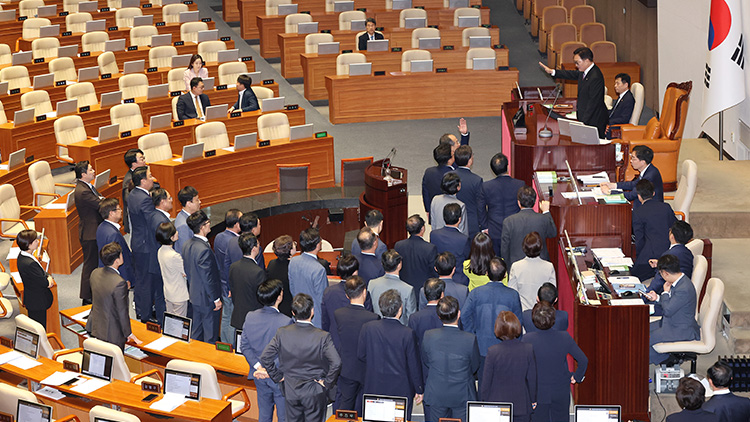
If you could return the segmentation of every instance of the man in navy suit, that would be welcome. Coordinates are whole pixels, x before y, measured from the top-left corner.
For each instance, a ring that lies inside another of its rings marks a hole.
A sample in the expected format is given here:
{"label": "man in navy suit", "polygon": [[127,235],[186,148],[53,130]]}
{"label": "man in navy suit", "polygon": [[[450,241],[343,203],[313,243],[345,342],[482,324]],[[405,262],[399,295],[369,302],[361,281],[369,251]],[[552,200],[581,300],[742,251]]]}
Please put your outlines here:
{"label": "man in navy suit", "polygon": [[371,280],[367,288],[371,296],[375,298],[373,309],[376,314],[383,316],[382,312],[379,307],[379,298],[385,292],[392,289],[396,290],[400,294],[403,306],[400,321],[403,325],[407,325],[409,316],[416,312],[418,300],[414,288],[399,277],[402,270],[402,258],[399,253],[392,249],[387,251],[383,254],[382,261],[383,267],[386,272],[384,276]]}
{"label": "man in navy suit", "polygon": [[288,274],[291,293],[296,296],[302,292],[312,297],[314,303],[315,311],[312,317],[312,323],[315,327],[322,328],[322,313],[321,304],[324,292],[328,285],[328,281],[325,269],[318,260],[317,255],[321,248],[321,240],[318,229],[312,227],[301,231],[299,245],[302,252],[301,254],[292,258],[289,264]]}
{"label": "man in navy suit", "polygon": [[198,192],[193,186],[187,186],[178,191],[178,200],[180,203],[182,208],[175,218],[174,223],[178,233],[178,239],[174,245],[174,250],[181,254],[185,243],[193,237],[193,233],[187,225],[186,221],[189,216],[200,209],[201,203]]}
{"label": "man in navy suit", "polygon": [[238,75],[236,86],[238,93],[238,101],[228,110],[230,113],[236,110],[239,110],[243,112],[258,110],[260,107],[256,96],[251,88],[252,82],[251,77],[245,74]]}
{"label": "man in navy suit", "polygon": [[[258,240],[260,242],[261,224],[260,220],[255,213],[243,213],[239,220],[239,226],[240,234],[249,233],[253,234]],[[224,265],[230,266],[235,262],[239,261],[243,257],[243,253],[240,248],[238,242],[229,242],[227,248],[226,256],[224,258]],[[264,254],[262,252],[264,249],[263,245],[259,243],[259,248],[261,252],[257,255],[256,262],[261,269],[265,270]]]}
{"label": "man in navy suit", "polygon": [[632,150],[630,157],[630,163],[634,170],[640,173],[631,181],[601,184],[602,190],[605,194],[609,194],[611,189],[620,189],[624,191],[624,195],[626,199],[632,202],[634,211],[642,204],[637,199],[636,185],[638,181],[643,179],[651,181],[654,187],[654,199],[660,202],[664,202],[663,193],[663,183],[661,175],[659,171],[655,166],[651,165],[654,156],[654,152],[650,147],[643,145],[636,145]]}
{"label": "man in navy suit", "polygon": [[690,279],[681,272],[678,258],[672,255],[666,255],[659,258],[657,265],[657,269],[665,281],[662,295],[652,291],[645,294],[646,298],[652,301],[657,301],[661,304],[664,315],[660,321],[651,322],[650,327],[650,363],[659,364],[666,360],[670,355],[656,352],[653,348],[654,343],[699,340],[700,336],[699,327],[695,319],[697,301],[695,288]]}
{"label": "man in navy suit", "polygon": [[[229,274],[229,269],[233,262],[226,260],[230,243],[238,243],[240,232],[240,227],[239,222],[242,212],[238,209],[230,209],[226,211],[224,219],[225,229],[223,232],[217,234],[214,239],[214,250],[221,275],[222,295],[222,314],[220,334],[221,341],[227,343],[234,344],[235,340],[234,330],[231,324],[232,316],[234,309],[234,298],[230,297]],[[236,322],[239,327],[244,319],[244,313]],[[251,293],[254,299],[255,293],[254,289]],[[261,279],[258,284],[263,281]]]}
{"label": "man in navy suit", "polygon": [[[336,310],[343,307],[347,307],[350,303],[350,299],[346,294],[346,280],[358,273],[359,264],[356,258],[352,255],[347,255],[340,258],[337,265],[337,274],[340,278],[340,282],[326,288],[324,292],[321,304],[322,314],[322,329],[330,333],[335,347],[341,353],[341,344],[337,322],[334,316]],[[371,312],[373,309],[371,298],[368,292],[365,296],[364,308]]]}
{"label": "man in navy suit", "polygon": [[481,229],[488,230],[488,234],[492,240],[496,255],[500,256],[503,225],[504,219],[518,212],[520,208],[518,204],[517,195],[519,189],[524,186],[524,182],[513,178],[508,175],[508,159],[504,154],[499,153],[491,158],[490,166],[496,177],[483,183],[478,200],[478,209]]}
{"label": "man in navy suit", "polygon": [[[381,231],[382,233],[384,216],[381,211],[374,209],[367,212],[365,216],[365,227],[369,228],[377,237]],[[381,259],[383,253],[388,249],[386,244],[378,237],[377,247],[375,251],[375,255],[377,259]],[[356,238],[352,240],[351,247],[351,252],[358,260],[361,253],[361,249]]]}
{"label": "man in navy suit", "polygon": [[629,75],[625,73],[618,73],[615,77],[614,87],[618,97],[609,113],[609,126],[613,125],[626,124],[630,122],[631,117],[635,104],[635,100],[630,88],[631,79]]}
{"label": "man in navy suit", "polygon": [[539,202],[539,214],[533,208],[536,203],[537,197],[536,192],[529,186],[524,186],[518,190],[517,199],[520,210],[519,212],[506,218],[503,223],[501,246],[501,255],[509,269],[516,262],[526,257],[523,247],[525,237],[532,232],[537,232],[542,240],[542,248],[540,254],[542,259],[549,261],[549,256],[546,239],[556,237],[557,229],[553,219],[549,212],[550,202],[543,200]]}
{"label": "man in navy suit", "polygon": [[718,422],[721,420],[719,415],[712,413],[704,408],[705,394],[705,389],[702,383],[690,377],[684,377],[679,380],[679,384],[675,395],[679,405],[683,410],[677,413],[673,413],[666,418],[666,422]]}
{"label": "man in navy suit", "polygon": [[[118,269],[121,277],[131,283],[135,281],[132,264],[133,259],[132,253],[120,231],[120,221],[123,215],[123,209],[121,208],[118,200],[113,198],[108,198],[101,201],[99,208],[99,212],[104,220],[98,227],[96,233],[97,247],[100,251],[105,245],[114,242],[118,243],[121,247],[124,260],[123,264]],[[99,261],[99,267],[104,267],[100,256]]]}
{"label": "man in navy suit", "polygon": [[430,278],[424,283],[423,292],[426,298],[427,302],[419,311],[409,316],[408,322],[408,326],[413,329],[417,336],[418,344],[421,344],[425,332],[431,329],[442,327],[442,323],[437,314],[436,308],[439,300],[444,297],[445,286],[445,282],[438,278]]}
{"label": "man in navy suit", "polygon": [[449,203],[443,209],[443,218],[446,224],[443,228],[431,231],[430,236],[430,243],[434,244],[437,248],[437,253],[450,252],[455,256],[456,264],[455,270],[453,276],[453,281],[468,287],[469,281],[463,270],[463,264],[465,260],[469,258],[471,244],[470,238],[458,230],[458,226],[461,219],[461,207],[456,203]]}
{"label": "man in navy suit", "polygon": [[422,181],[422,198],[425,210],[428,215],[428,222],[432,199],[436,196],[442,193],[441,185],[443,176],[447,173],[453,171],[453,167],[450,164],[452,157],[452,150],[449,144],[440,143],[433,151],[433,159],[437,162],[437,166],[428,168],[425,170]]}
{"label": "man in navy suit", "polygon": [[151,256],[155,256],[158,250],[150,250],[153,245],[151,239],[154,235],[150,228],[150,223],[152,216],[156,211],[149,192],[154,183],[149,168],[144,166],[137,168],[133,171],[133,183],[135,187],[128,196],[128,211],[130,216],[131,232],[130,244],[133,252],[133,263],[135,271],[135,280],[133,284],[136,315],[143,323],[151,318],[151,301],[147,292],[151,292],[151,275],[149,268]]}
{"label": "man in navy suit", "polygon": [[248,374],[248,379],[253,379],[257,390],[259,422],[272,422],[274,406],[276,406],[277,420],[281,422],[285,422],[285,403],[284,398],[278,385],[269,379],[267,371],[260,362],[260,356],[279,328],[292,324],[294,320],[279,312],[278,307],[284,295],[281,281],[276,279],[263,281],[257,289],[258,300],[264,306],[257,310],[247,313],[242,326],[242,334],[240,344],[240,349],[251,369]]}
{"label": "man in navy suit", "polygon": [[145,293],[153,305],[158,323],[163,321],[163,316],[166,309],[166,304],[164,294],[164,287],[161,272],[161,268],[158,261],[158,252],[161,245],[156,239],[156,233],[161,223],[171,223],[169,212],[173,209],[173,199],[169,193],[163,188],[157,188],[151,190],[151,198],[156,210],[153,214],[150,223],[150,243],[149,250],[158,251],[149,258],[149,268],[151,283],[151,290]]}
{"label": "man in navy suit", "polygon": [[[556,286],[549,282],[545,282],[538,290],[537,295],[537,302],[546,302],[553,306],[554,306],[558,298],[558,294]],[[551,329],[555,330],[564,331],[568,330],[568,312],[561,310],[556,310],[555,315],[555,323]],[[523,319],[522,323],[526,333],[534,332],[539,330],[534,324],[532,320],[532,309],[523,311]]]}
{"label": "man in navy suit", "polygon": [[394,248],[403,259],[403,264],[400,274],[401,279],[412,286],[415,290],[415,296],[425,281],[429,278],[438,276],[434,268],[435,259],[437,256],[437,248],[423,239],[425,228],[425,222],[419,214],[414,214],[407,219],[406,228],[409,238],[397,242]]}
{"label": "man in navy suit", "polygon": [[713,391],[713,397],[702,405],[703,410],[709,411],[719,416],[720,422],[745,422],[750,420],[750,399],[734,395],[730,390],[733,374],[732,368],[725,364],[718,361],[707,370],[707,377],[709,385]]}
{"label": "man in navy suit", "polygon": [[399,320],[402,310],[402,304],[401,295],[394,288],[383,293],[378,300],[383,319],[369,322],[363,325],[361,330],[357,352],[359,359],[365,363],[363,394],[374,394],[407,397],[408,401],[407,420],[411,420],[413,404],[418,404],[422,402],[424,388],[419,350],[415,333],[409,328],[401,324]]}
{"label": "man in navy suit", "polygon": [[[445,284],[444,292],[446,296],[451,296],[457,299],[461,308],[463,306],[469,293],[468,287],[464,285],[456,283],[452,280],[456,264],[455,257],[449,252],[443,252],[436,257],[435,264],[435,268],[439,277]],[[423,287],[420,291],[419,300],[419,308],[421,309],[425,307],[428,301]]]}
{"label": "man in navy suit", "polygon": [[[338,384],[338,389],[333,409],[355,410],[362,415],[362,391],[364,380],[364,364],[358,357],[358,348],[360,333],[363,325],[368,322],[378,320],[379,316],[368,310],[366,302],[369,298],[364,280],[358,276],[351,276],[343,283],[346,297],[350,300],[349,305],[335,309],[334,318],[336,328],[336,336],[339,340],[338,350],[342,360],[342,366]],[[339,261],[339,270],[342,265]]]}
{"label": "man in navy suit", "polygon": [[[689,223],[678,220],[672,226],[669,230],[669,235],[670,247],[661,255],[663,256],[668,254],[676,256],[679,260],[680,264],[680,269],[688,278],[692,278],[694,254],[684,245],[692,239],[693,235],[693,231]],[[662,294],[664,281],[660,274],[657,271],[647,289],[654,291],[658,294]],[[655,269],[658,259],[649,259],[649,265]],[[654,315],[661,315],[661,307],[656,304]]]}
{"label": "man in navy suit", "polygon": [[358,37],[358,49],[361,51],[367,51],[367,40],[383,40],[384,36],[382,33],[375,30],[376,26],[376,22],[374,18],[367,18],[365,22],[366,22],[366,29],[365,33]]}
{"label": "man in navy suit", "polygon": [[364,279],[366,283],[385,274],[381,260],[376,255],[376,251],[378,246],[379,240],[378,236],[368,228],[362,228],[357,236],[357,241],[360,247],[360,253],[358,257],[359,265],[358,275]]}
{"label": "man in navy suit", "polygon": [[422,344],[422,354],[423,366],[427,369],[425,388],[425,403],[430,409],[430,420],[436,420],[440,418],[449,418],[466,419],[466,401],[477,400],[477,393],[474,381],[474,377],[480,366],[480,356],[476,335],[462,331],[458,328],[458,321],[460,314],[458,302],[455,298],[448,296],[439,300],[437,307],[437,313],[444,326],[426,332]]}
{"label": "man in navy suit", "polygon": [[639,181],[636,186],[639,201],[642,205],[638,208],[633,210],[632,222],[636,251],[636,258],[630,273],[642,280],[646,280],[655,274],[649,260],[660,258],[669,248],[670,244],[669,232],[671,227],[677,220],[670,205],[666,203],[658,201],[653,198],[654,192],[652,183],[645,179]]}
{"label": "man in navy suit", "polygon": [[[184,94],[179,97],[176,105],[177,115],[179,120],[194,119],[194,118],[205,119],[205,111],[211,104],[208,96],[203,93],[204,89],[204,85],[203,81],[199,76],[190,80],[190,92]],[[195,107],[197,103],[200,107]]]}
{"label": "man in navy suit", "polygon": [[90,273],[97,268],[98,254],[96,239],[96,233],[98,226],[102,221],[98,209],[100,201],[104,199],[93,185],[96,173],[88,160],[77,162],[74,169],[77,181],[74,192],[75,205],[79,215],[79,240],[82,249],[83,261],[80,282],[80,292],[79,296],[83,301],[84,305],[91,304],[92,296],[90,282]]}
{"label": "man in navy suit", "polygon": [[473,153],[471,147],[467,145],[462,145],[454,152],[454,164],[456,168],[455,172],[460,176],[461,184],[461,188],[456,195],[458,199],[464,203],[466,209],[467,217],[466,227],[468,228],[468,234],[469,238],[473,238],[476,233],[480,231],[480,221],[478,200],[483,183],[483,179],[471,171],[473,164]]}
{"label": "man in navy suit", "polygon": [[131,189],[132,177],[132,173],[135,168],[141,167],[146,165],[145,156],[142,150],[136,148],[132,148],[127,151],[124,156],[124,161],[128,169],[128,170],[122,179],[122,193],[123,215],[123,224],[125,233],[130,233],[129,216],[127,208],[127,198]]}

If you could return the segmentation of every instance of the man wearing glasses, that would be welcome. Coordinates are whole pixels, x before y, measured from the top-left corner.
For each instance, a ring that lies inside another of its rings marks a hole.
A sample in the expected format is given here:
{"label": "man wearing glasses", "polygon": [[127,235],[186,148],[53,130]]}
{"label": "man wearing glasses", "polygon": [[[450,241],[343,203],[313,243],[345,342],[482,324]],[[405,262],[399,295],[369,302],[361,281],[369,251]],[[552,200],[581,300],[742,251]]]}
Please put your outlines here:
{"label": "man wearing glasses", "polygon": [[654,152],[650,147],[643,145],[636,145],[633,149],[630,155],[630,164],[634,170],[638,171],[639,175],[635,177],[632,181],[628,181],[615,183],[605,183],[601,185],[603,193],[610,194],[612,189],[620,189],[624,191],[625,198],[633,203],[633,210],[637,209],[641,205],[636,190],[636,184],[641,180],[648,180],[653,184],[654,192],[653,199],[659,202],[663,202],[663,182],[660,172],[652,163],[654,156]]}

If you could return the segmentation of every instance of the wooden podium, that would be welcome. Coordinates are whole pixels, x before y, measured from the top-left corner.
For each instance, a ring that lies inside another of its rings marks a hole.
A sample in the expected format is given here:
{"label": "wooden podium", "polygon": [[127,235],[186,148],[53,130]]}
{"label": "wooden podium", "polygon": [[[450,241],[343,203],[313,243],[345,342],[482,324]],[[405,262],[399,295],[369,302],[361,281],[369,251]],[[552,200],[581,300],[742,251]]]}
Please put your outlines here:
{"label": "wooden podium", "polygon": [[360,196],[360,222],[363,227],[365,216],[369,210],[376,209],[382,211],[384,218],[384,230],[380,233],[380,237],[391,249],[398,241],[406,238],[405,225],[408,213],[407,169],[398,167],[391,167],[392,171],[397,171],[402,173],[399,179],[394,178],[390,183],[381,174],[383,160],[377,160],[365,169],[365,190]]}

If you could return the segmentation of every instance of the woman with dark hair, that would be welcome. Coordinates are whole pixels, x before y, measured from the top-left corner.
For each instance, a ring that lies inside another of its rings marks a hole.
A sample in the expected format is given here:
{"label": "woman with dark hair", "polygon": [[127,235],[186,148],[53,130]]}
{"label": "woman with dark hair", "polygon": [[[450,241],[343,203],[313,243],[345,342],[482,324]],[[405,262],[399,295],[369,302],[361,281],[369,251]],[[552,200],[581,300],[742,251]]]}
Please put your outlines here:
{"label": "woman with dark hair", "polygon": [[719,415],[708,411],[702,408],[705,400],[705,387],[698,381],[689,377],[684,377],[680,379],[675,396],[678,403],[682,411],[669,415],[666,419],[667,422],[688,422],[692,421],[711,422],[717,422],[722,420]]}
{"label": "woman with dark hair", "polygon": [[[532,418],[532,422],[540,422],[569,420],[570,394],[570,384],[583,381],[588,363],[588,359],[575,342],[568,332],[550,329],[555,323],[556,310],[548,303],[543,300],[534,306],[532,312],[532,321],[539,331],[526,334],[521,341],[532,345],[537,364],[537,382],[538,386],[537,405]],[[578,364],[575,373],[569,372],[567,359],[568,354],[572,356]]]}
{"label": "woman with dark hair", "polygon": [[155,235],[157,241],[161,246],[157,252],[157,256],[163,281],[164,296],[166,305],[166,311],[175,314],[186,317],[188,312],[188,307],[189,295],[182,256],[174,250],[174,245],[178,238],[178,233],[173,223],[169,222],[165,222],[160,224],[157,228]]}
{"label": "woman with dark hair", "polygon": [[508,286],[519,292],[523,311],[532,309],[536,301],[538,289],[546,282],[556,285],[555,269],[552,263],[541,258],[540,254],[542,250],[543,240],[539,234],[535,231],[526,235],[523,241],[522,248],[526,257],[512,264],[509,277]]}
{"label": "woman with dark hair", "polygon": [[283,235],[274,240],[273,245],[273,250],[278,258],[270,261],[267,267],[267,279],[277,279],[282,281],[283,294],[282,301],[278,307],[280,312],[288,316],[292,317],[291,306],[293,296],[290,291],[288,272],[290,258],[297,253],[296,243],[290,235]]}
{"label": "woman with dark hair", "polygon": [[[491,238],[483,232],[479,232],[474,237],[471,244],[469,259],[465,260],[463,264],[464,273],[469,279],[469,283],[468,287],[470,291],[477,287],[487,284],[490,281],[487,274],[489,262],[495,255]],[[503,280],[503,284],[507,285],[507,278]]]}
{"label": "woman with dark hair", "polygon": [[54,284],[53,279],[46,272],[37,258],[32,255],[35,249],[39,248],[40,240],[35,230],[23,230],[17,234],[16,242],[21,250],[17,259],[17,263],[18,271],[24,286],[23,303],[27,310],[29,318],[40,323],[46,330],[46,313],[53,303],[53,295],[50,289]]}
{"label": "woman with dark hair", "polygon": [[513,420],[519,422],[528,422],[536,405],[537,389],[537,365],[532,345],[521,342],[519,338],[522,332],[522,325],[514,313],[507,311],[501,311],[495,322],[495,336],[502,342],[489,348],[485,362],[483,376],[483,381],[480,388],[480,397],[481,401],[500,402],[513,402]]}
{"label": "woman with dark hair", "polygon": [[183,79],[185,83],[185,91],[190,91],[190,82],[193,78],[198,77],[205,79],[209,77],[207,69],[204,67],[205,63],[200,55],[196,54],[192,54],[191,58],[187,68],[184,72]]}

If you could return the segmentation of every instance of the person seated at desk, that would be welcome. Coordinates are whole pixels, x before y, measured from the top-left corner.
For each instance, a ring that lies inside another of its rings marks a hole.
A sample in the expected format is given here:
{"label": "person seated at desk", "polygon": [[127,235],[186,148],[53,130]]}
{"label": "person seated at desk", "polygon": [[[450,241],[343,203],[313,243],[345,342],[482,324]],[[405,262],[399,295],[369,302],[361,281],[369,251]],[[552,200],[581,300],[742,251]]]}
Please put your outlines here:
{"label": "person seated at desk", "polygon": [[721,422],[737,422],[750,420],[750,399],[734,395],[730,390],[730,385],[732,384],[733,372],[731,367],[719,361],[718,361],[707,370],[707,378],[709,386],[713,391],[713,396],[702,406],[703,410],[707,410],[719,416]]}
{"label": "person seated at desk", "polygon": [[17,260],[18,271],[24,286],[23,305],[26,307],[29,318],[39,323],[46,329],[47,311],[51,306],[53,302],[53,295],[50,289],[55,284],[50,275],[46,272],[39,261],[31,254],[40,246],[40,240],[35,230],[22,230],[15,239],[20,250]]}
{"label": "person seated at desk", "polygon": [[636,185],[636,189],[641,206],[633,211],[632,218],[633,236],[635,240],[636,254],[636,259],[630,271],[631,274],[637,277],[642,281],[646,280],[654,274],[650,261],[663,255],[669,248],[669,233],[672,226],[677,220],[670,205],[653,199],[654,193],[653,184],[647,180],[640,180]]}
{"label": "person seated at desk", "polygon": [[238,93],[238,101],[228,110],[230,113],[236,110],[239,110],[243,112],[254,111],[260,109],[258,100],[251,87],[252,83],[251,77],[245,74],[238,75],[236,86]]}
{"label": "person seated at desk", "polygon": [[382,33],[375,30],[376,22],[374,18],[367,18],[365,22],[366,28],[366,32],[360,36],[359,35],[358,42],[359,50],[363,51],[367,51],[367,40],[383,40],[384,36]]}
{"label": "person seated at desk", "polygon": [[620,189],[624,191],[625,198],[633,203],[634,210],[641,205],[637,198],[636,185],[639,180],[644,179],[651,181],[654,187],[655,199],[660,202],[664,202],[663,195],[663,184],[660,172],[656,167],[651,165],[654,157],[654,152],[650,147],[643,145],[637,145],[633,149],[630,155],[630,163],[634,170],[640,173],[631,181],[612,183],[604,183],[600,185],[604,194],[610,194],[612,189]]}
{"label": "person seated at desk", "polygon": [[[689,223],[677,220],[669,230],[670,247],[661,255],[673,255],[679,258],[680,262],[680,269],[687,277],[691,278],[693,269],[693,253],[684,245],[692,239],[693,235],[693,231]],[[661,294],[663,290],[664,280],[657,271],[649,285],[648,290]],[[662,315],[661,307],[656,303],[654,315]],[[656,268],[658,259],[650,259],[649,264],[652,268]]]}
{"label": "person seated at desk", "polygon": [[191,91],[191,83],[192,79],[197,78],[205,79],[209,77],[207,69],[204,67],[205,63],[202,58],[199,54],[192,54],[189,64],[183,75],[183,79],[185,84],[185,91]]}
{"label": "person seated at desk", "polygon": [[670,415],[666,418],[666,422],[720,422],[720,416],[710,412],[703,407],[705,399],[705,387],[698,381],[689,377],[684,377],[680,379],[675,396],[678,403],[682,411]]}
{"label": "person seated at desk", "polygon": [[179,97],[176,106],[179,121],[193,118],[204,119],[205,117],[205,111],[211,104],[208,96],[203,93],[204,89],[204,84],[202,78],[197,77],[190,80],[190,92],[184,94]]}
{"label": "person seated at desk", "polygon": [[631,117],[635,104],[635,99],[630,89],[631,77],[625,73],[618,73],[615,77],[614,87],[618,97],[609,113],[609,125],[607,126],[622,124],[626,124],[630,122]]}

